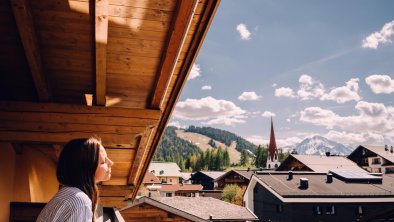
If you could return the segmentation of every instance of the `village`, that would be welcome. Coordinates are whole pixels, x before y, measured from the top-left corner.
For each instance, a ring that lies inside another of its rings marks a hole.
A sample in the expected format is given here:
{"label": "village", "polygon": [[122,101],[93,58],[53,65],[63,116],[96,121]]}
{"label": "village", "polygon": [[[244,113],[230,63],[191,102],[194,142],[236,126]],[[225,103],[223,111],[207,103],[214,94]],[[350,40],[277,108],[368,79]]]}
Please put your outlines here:
{"label": "village", "polygon": [[[393,219],[394,195],[394,155],[393,146],[376,146],[360,145],[348,156],[331,155],[328,151],[325,155],[305,155],[291,154],[280,164],[273,126],[272,124],[267,163],[266,168],[256,169],[219,171],[201,171],[190,173],[182,173],[177,163],[165,162],[152,162],[144,178],[136,200],[120,211],[126,221],[144,221],[146,213],[153,211],[162,217],[178,218],[182,221],[335,221],[380,221]],[[239,189],[235,191],[230,189],[234,186]],[[152,216],[151,221],[158,220]]]}

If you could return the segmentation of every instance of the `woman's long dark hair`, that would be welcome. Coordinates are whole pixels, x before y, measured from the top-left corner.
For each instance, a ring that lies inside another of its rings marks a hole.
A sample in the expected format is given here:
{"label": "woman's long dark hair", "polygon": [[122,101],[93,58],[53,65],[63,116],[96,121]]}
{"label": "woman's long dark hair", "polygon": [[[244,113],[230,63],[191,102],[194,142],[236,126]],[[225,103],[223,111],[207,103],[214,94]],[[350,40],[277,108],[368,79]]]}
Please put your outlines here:
{"label": "woman's long dark hair", "polygon": [[68,142],[64,147],[59,157],[57,169],[57,179],[61,185],[76,187],[83,191],[92,201],[92,205],[93,221],[94,221],[95,210],[98,199],[98,190],[95,179],[95,173],[99,163],[99,155],[101,144],[101,140],[94,138],[85,138],[81,139],[74,139]]}

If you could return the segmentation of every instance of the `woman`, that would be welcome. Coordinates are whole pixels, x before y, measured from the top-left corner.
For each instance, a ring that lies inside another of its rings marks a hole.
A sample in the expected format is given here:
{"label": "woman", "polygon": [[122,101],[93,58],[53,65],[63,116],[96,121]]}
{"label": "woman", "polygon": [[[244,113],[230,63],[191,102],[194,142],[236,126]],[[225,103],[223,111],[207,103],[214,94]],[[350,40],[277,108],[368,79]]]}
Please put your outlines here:
{"label": "woman", "polygon": [[95,138],[90,138],[86,139],[74,139],[68,142],[64,147],[60,155],[57,168],[57,178],[60,184],[60,188],[56,195],[51,199],[41,212],[37,220],[38,222],[63,221],[95,221],[94,214],[98,200],[98,194],[97,183],[103,181],[109,180],[111,176],[111,169],[113,162],[109,159],[105,150],[101,143],[101,141]]}

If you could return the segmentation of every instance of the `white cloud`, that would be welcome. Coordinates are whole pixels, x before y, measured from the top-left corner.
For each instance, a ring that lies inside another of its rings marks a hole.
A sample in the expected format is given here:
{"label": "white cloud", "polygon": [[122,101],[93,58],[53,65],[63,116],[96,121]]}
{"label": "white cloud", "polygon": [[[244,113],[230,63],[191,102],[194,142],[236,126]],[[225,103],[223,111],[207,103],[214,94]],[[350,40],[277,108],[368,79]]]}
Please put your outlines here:
{"label": "white cloud", "polygon": [[272,85],[273,88],[277,87],[277,85],[278,84],[274,83]]}
{"label": "white cloud", "polygon": [[274,113],[269,111],[265,111],[262,115],[262,117],[274,117],[277,115]]}
{"label": "white cloud", "polygon": [[247,28],[246,25],[241,23],[242,24],[238,24],[236,28],[236,29],[239,33],[241,37],[242,40],[249,40],[251,39],[250,35],[251,37],[251,34]]}
{"label": "white cloud", "polygon": [[239,100],[244,101],[253,101],[258,100],[262,98],[263,97],[258,95],[254,92],[252,91],[250,92],[243,92],[238,98]]}
{"label": "white cloud", "polygon": [[353,133],[362,133],[364,136],[369,135],[365,138],[372,138],[365,141],[371,141],[375,138],[375,142],[379,142],[377,135],[381,135],[386,139],[390,141],[394,141],[394,107],[388,106],[387,107],[381,103],[371,103],[363,101],[359,101],[354,108],[358,111],[358,115],[346,116],[341,116],[330,110],[323,109],[319,107],[309,107],[300,112],[300,120],[304,122],[311,123],[315,125],[323,126],[330,130],[338,129]]}
{"label": "white cloud", "polygon": [[361,133],[351,133],[344,131],[339,131],[331,130],[323,136],[331,140],[340,142],[340,143],[353,146],[354,148],[359,145],[363,144],[374,145],[378,145],[383,143],[384,139],[384,137],[380,134],[373,133],[369,132]]}
{"label": "white cloud", "polygon": [[[302,141],[303,140],[299,137],[289,137],[285,139],[276,139],[276,141],[278,148],[288,146],[292,146]],[[261,136],[255,135],[251,135],[251,136],[244,138],[247,140],[251,142],[256,145],[260,145],[265,146],[269,144],[269,137],[266,138],[268,139],[265,139]]]}
{"label": "white cloud", "polygon": [[289,118],[286,119],[287,122],[291,122],[291,119]]}
{"label": "white cloud", "polygon": [[233,125],[239,123],[244,123],[246,118],[246,111],[239,107],[234,104],[233,102],[225,100],[219,100],[212,97],[206,97],[199,99],[187,99],[183,101],[178,102],[173,113],[174,118],[182,120],[187,120],[204,121],[203,123],[208,125],[217,124]]}
{"label": "white cloud", "polygon": [[394,81],[390,76],[386,75],[371,75],[365,79],[365,81],[370,87],[375,94],[386,93],[384,94],[389,94],[394,92]]}
{"label": "white cloud", "polygon": [[372,33],[362,41],[362,48],[367,48],[376,49],[379,45],[380,44],[384,44],[391,43],[391,36],[394,35],[394,20],[390,22],[389,22],[384,25],[380,31]]}
{"label": "white cloud", "polygon": [[291,88],[285,87],[280,87],[282,88],[275,89],[275,96],[280,97],[288,97],[293,98],[295,97],[294,92]]}
{"label": "white cloud", "polygon": [[302,100],[309,100],[318,97],[322,97],[320,96],[324,95],[324,85],[317,81],[312,79],[312,77],[306,74],[302,74],[299,79],[300,87],[300,88],[297,92],[298,97]]}
{"label": "white cloud", "polygon": [[345,86],[340,87],[332,89],[328,94],[325,94],[319,99],[324,100],[333,100],[337,102],[338,103],[344,103],[352,100],[357,101],[361,100],[361,98],[358,94],[359,87],[358,84],[359,79],[357,78],[352,78],[348,82],[347,81]]}
{"label": "white cloud", "polygon": [[168,126],[174,126],[175,127],[184,129],[188,127],[186,125],[182,125],[179,121],[172,121],[168,123]]}
{"label": "white cloud", "polygon": [[212,90],[212,86],[210,85],[206,85],[202,86],[201,90]]}
{"label": "white cloud", "polygon": [[188,77],[188,80],[194,79],[200,76],[201,74],[201,69],[199,64],[195,64],[195,62],[192,67],[192,69]]}

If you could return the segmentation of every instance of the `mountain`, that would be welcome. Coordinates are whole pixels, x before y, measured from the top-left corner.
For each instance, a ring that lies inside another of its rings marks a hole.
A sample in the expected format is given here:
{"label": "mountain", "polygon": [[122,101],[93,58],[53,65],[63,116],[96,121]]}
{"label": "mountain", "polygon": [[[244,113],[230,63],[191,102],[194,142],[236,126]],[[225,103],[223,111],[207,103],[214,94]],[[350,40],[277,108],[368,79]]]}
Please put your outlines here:
{"label": "mountain", "polygon": [[288,147],[284,148],[284,150],[288,150],[290,152],[295,151],[299,154],[314,155],[325,155],[326,152],[330,152],[332,154],[342,155],[346,155],[350,154],[353,150],[353,149],[344,145],[328,139],[324,137],[316,135],[310,138],[307,138],[303,140],[303,141],[292,147]]}

